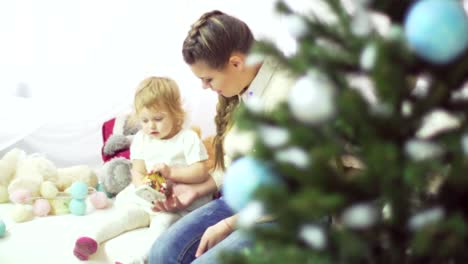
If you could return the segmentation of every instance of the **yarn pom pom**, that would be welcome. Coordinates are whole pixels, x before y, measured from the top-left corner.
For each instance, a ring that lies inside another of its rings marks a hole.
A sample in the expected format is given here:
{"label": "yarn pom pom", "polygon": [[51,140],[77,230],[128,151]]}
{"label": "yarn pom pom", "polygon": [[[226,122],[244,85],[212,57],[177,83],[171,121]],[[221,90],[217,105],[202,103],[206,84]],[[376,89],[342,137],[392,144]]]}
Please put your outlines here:
{"label": "yarn pom pom", "polygon": [[85,200],[77,199],[72,199],[69,205],[69,209],[72,214],[80,216],[85,215],[86,211],[86,203],[83,201]]}
{"label": "yarn pom pom", "polygon": [[32,205],[29,205],[17,204],[12,211],[10,217],[11,215],[11,219],[16,222],[23,222],[31,220],[34,218]]}
{"label": "yarn pom pom", "polygon": [[2,222],[4,221],[0,219],[0,238],[5,236],[6,230],[6,226],[4,222]]}
{"label": "yarn pom pom", "polygon": [[24,204],[29,202],[31,195],[30,196],[30,191],[25,189],[19,189],[10,194],[10,200],[14,203]]}
{"label": "yarn pom pom", "polygon": [[106,194],[103,192],[96,192],[91,195],[90,196],[90,200],[93,206],[97,209],[103,209],[107,207],[108,205],[108,200]]}
{"label": "yarn pom pom", "polygon": [[44,181],[41,185],[40,190],[41,196],[47,199],[52,199],[56,197],[59,191],[55,184],[52,182],[48,181]]}
{"label": "yarn pom pom", "polygon": [[88,192],[88,187],[86,183],[82,182],[74,182],[70,188],[70,193],[73,199],[83,199],[87,196]]}
{"label": "yarn pom pom", "polygon": [[51,206],[47,199],[39,199],[37,200],[36,200],[33,207],[33,211],[34,215],[39,216],[47,216],[51,210]]}

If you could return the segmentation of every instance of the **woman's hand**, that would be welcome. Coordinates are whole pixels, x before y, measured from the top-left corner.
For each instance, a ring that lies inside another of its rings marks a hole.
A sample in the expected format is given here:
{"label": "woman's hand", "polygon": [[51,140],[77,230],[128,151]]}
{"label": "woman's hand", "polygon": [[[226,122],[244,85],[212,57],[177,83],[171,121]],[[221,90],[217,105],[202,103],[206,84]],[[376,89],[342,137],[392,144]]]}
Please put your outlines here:
{"label": "woman's hand", "polygon": [[198,192],[194,186],[189,184],[178,184],[174,183],[172,186],[172,196],[171,196],[164,200],[155,201],[154,204],[153,211],[175,212],[176,211],[182,210],[188,207],[193,201],[197,199],[199,195]]}
{"label": "woman's hand", "polygon": [[199,246],[194,257],[198,257],[213,247],[233,232],[232,226],[228,223],[227,219],[225,219],[210,227],[206,230],[201,238]]}

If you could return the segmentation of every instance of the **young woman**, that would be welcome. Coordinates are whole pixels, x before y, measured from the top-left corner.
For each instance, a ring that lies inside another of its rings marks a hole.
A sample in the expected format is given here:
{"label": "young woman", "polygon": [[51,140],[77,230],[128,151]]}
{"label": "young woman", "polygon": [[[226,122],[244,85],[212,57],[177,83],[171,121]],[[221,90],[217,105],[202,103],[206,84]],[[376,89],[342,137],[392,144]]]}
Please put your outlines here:
{"label": "young woman", "polygon": [[[193,24],[183,44],[183,56],[185,61],[190,67],[192,71],[201,81],[204,89],[210,89],[219,94],[219,99],[215,120],[217,130],[215,140],[215,169],[210,173],[211,177],[206,182],[196,185],[174,185],[174,196],[163,202],[156,203],[155,209],[162,211],[174,211],[189,205],[193,199],[199,195],[204,195],[221,188],[225,169],[229,167],[231,160],[230,154],[233,147],[236,143],[234,139],[237,130],[232,115],[237,106],[255,96],[266,112],[270,111],[280,102],[285,100],[290,87],[294,84],[294,77],[280,68],[279,64],[272,59],[266,58],[262,63],[251,65],[247,63],[247,57],[254,42],[254,38],[249,28],[243,21],[219,11],[214,11],[203,14],[200,19]],[[150,263],[199,263],[217,263],[217,257],[220,251],[227,250],[238,250],[250,245],[250,240],[240,232],[235,230],[237,215],[236,216],[221,198],[209,203],[186,215],[164,233],[156,240],[150,253]]]}

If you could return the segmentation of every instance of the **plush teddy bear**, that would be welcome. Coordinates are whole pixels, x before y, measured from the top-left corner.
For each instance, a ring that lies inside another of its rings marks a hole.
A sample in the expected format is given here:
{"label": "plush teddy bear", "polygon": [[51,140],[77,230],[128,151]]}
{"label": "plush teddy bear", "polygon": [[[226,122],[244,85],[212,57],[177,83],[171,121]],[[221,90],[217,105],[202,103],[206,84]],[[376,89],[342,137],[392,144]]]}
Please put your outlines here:
{"label": "plush teddy bear", "polygon": [[43,156],[34,154],[26,157],[17,163],[16,172],[13,178],[8,186],[8,193],[10,194],[10,198],[15,192],[23,191],[27,191],[31,197],[36,197],[40,195],[41,184],[44,182],[50,182],[55,183],[58,177],[57,173],[57,169],[54,164]]}
{"label": "plush teddy bear", "polygon": [[63,209],[60,205],[65,205],[69,198],[63,191],[76,182],[83,182],[89,186],[97,186],[97,177],[95,173],[89,166],[83,165],[74,166],[63,168],[58,168],[49,160],[42,155],[37,154],[27,155],[23,150],[17,149],[12,149],[5,154],[0,161],[0,203],[11,201],[16,204],[11,213],[11,218],[16,222],[22,222],[31,220],[35,215],[40,216],[45,216],[51,212],[56,214],[68,212],[68,208]]}
{"label": "plush teddy bear", "polygon": [[93,170],[88,166],[84,165],[74,166],[63,168],[58,168],[49,160],[41,155],[35,154],[27,156],[24,151],[17,149],[12,149],[4,155],[0,162],[0,188],[3,190],[7,189],[6,196],[3,193],[0,202],[6,202],[12,198],[16,201],[20,202],[24,199],[28,198],[41,197],[49,199],[55,197],[58,192],[63,191],[77,181],[85,182],[89,186],[97,186],[97,177]]}
{"label": "plush teddy bear", "polygon": [[130,155],[129,149],[134,135],[137,133],[140,128],[133,115],[129,114],[125,114],[116,117],[105,122],[102,127],[103,144],[102,151],[102,157],[104,162],[110,161],[112,159],[118,157],[123,157],[129,159]]}
{"label": "plush teddy bear", "polygon": [[131,170],[130,151],[130,147],[133,137],[138,131],[140,127],[131,114],[124,114],[116,117],[105,122],[102,127],[103,144],[101,152],[104,163],[98,172],[99,179],[105,192],[111,197],[116,195],[128,185],[131,181]]}
{"label": "plush teddy bear", "polygon": [[19,161],[23,159],[26,155],[24,151],[19,149],[15,148],[6,153],[0,160],[0,203],[4,203],[9,201],[8,186],[11,181],[16,173],[16,168]]}

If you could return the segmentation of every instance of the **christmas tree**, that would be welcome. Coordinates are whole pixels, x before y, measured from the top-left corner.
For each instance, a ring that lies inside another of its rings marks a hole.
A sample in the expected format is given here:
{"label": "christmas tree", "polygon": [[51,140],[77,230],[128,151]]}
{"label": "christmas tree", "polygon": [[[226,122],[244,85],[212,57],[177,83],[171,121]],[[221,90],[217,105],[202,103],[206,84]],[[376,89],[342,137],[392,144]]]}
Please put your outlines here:
{"label": "christmas tree", "polygon": [[[291,90],[287,101],[271,113],[265,113],[253,101],[240,107],[236,114],[236,121],[243,131],[255,134],[255,151],[237,160],[228,171],[224,188],[228,194],[239,181],[248,182],[258,175],[252,195],[237,188],[237,197],[226,196],[228,204],[239,204],[239,199],[247,201],[240,207],[240,226],[255,238],[255,246],[247,251],[224,256],[227,263],[468,263],[468,185],[468,22],[467,13],[461,0],[342,1],[338,0],[319,1],[311,0],[311,6],[321,4],[330,11],[325,20],[317,11],[294,8],[291,1],[279,1],[276,6],[297,42],[297,52],[286,55],[270,41],[261,41],[254,46],[253,54],[272,55],[299,78]],[[268,228],[253,225],[253,219],[262,214],[272,215],[276,221]]]}

